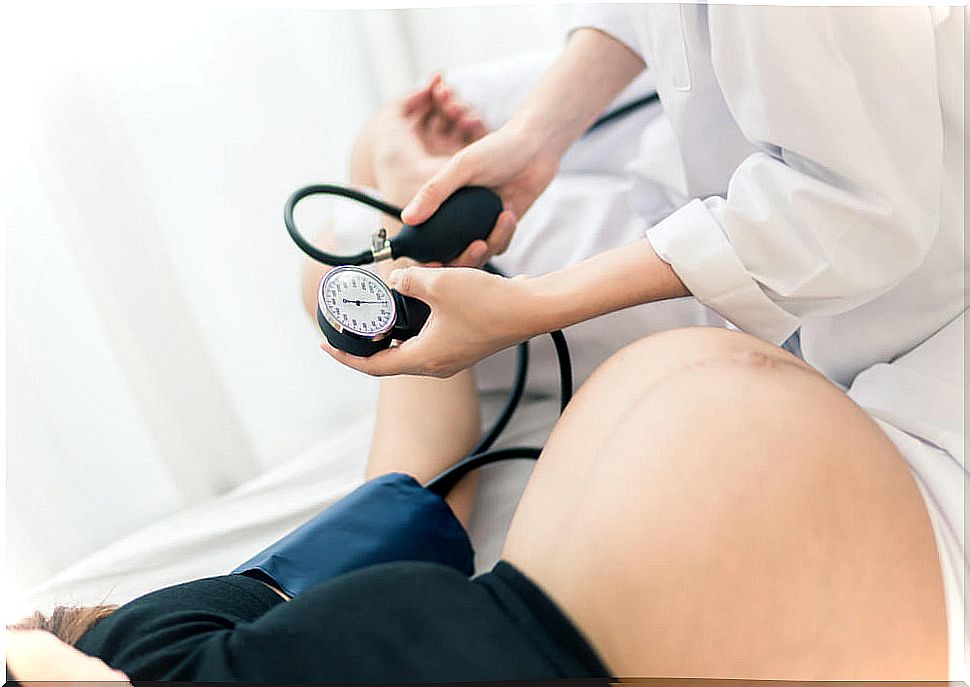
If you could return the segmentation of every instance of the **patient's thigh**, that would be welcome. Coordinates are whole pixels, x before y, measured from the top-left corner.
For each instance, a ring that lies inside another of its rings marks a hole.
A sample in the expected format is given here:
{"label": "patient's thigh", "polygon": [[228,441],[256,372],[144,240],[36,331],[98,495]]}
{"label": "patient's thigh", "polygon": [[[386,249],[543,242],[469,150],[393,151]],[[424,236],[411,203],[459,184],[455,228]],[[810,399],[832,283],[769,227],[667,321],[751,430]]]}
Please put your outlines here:
{"label": "patient's thigh", "polygon": [[946,668],[946,629],[939,565],[930,523],[916,484],[899,454],[870,418],[835,387],[802,362],[775,347],[738,333],[710,328],[663,332],[625,348],[600,368],[581,389],[547,443],[512,524],[503,556],[537,581],[580,626],[616,675],[809,679],[942,679]]}

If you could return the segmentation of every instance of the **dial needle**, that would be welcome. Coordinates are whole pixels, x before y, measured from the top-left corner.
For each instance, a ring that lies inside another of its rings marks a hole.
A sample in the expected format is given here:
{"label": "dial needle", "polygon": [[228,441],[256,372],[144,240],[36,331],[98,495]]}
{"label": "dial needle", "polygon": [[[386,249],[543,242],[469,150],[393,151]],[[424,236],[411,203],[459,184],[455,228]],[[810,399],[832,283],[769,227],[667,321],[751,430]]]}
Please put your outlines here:
{"label": "dial needle", "polygon": [[343,303],[352,303],[359,306],[363,303],[368,304],[379,304],[381,301],[369,301],[355,300],[343,298]]}

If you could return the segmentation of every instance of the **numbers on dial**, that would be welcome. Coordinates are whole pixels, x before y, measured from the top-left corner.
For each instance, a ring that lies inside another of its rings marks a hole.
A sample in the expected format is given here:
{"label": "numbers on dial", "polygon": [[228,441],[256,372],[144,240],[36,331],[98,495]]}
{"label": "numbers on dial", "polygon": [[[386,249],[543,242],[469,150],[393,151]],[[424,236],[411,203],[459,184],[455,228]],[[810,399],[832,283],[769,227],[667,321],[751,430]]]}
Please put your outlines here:
{"label": "numbers on dial", "polygon": [[389,290],[376,276],[362,269],[350,267],[332,269],[321,284],[320,305],[328,311],[332,319],[341,324],[343,328],[362,335],[373,335],[385,332],[392,326],[394,311]]}

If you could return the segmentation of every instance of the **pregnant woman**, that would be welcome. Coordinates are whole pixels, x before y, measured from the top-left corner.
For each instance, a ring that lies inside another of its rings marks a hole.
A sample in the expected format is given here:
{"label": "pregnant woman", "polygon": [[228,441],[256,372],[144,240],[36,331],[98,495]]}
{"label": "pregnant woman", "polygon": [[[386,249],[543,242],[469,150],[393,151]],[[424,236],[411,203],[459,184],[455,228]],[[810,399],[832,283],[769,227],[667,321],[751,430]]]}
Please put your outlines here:
{"label": "pregnant woman", "polygon": [[[416,682],[606,676],[674,676],[797,679],[939,679],[946,676],[946,617],[933,531],[919,489],[889,438],[839,388],[793,354],[744,333],[708,328],[657,333],[625,348],[601,366],[579,391],[551,435],[514,517],[499,563],[491,572],[473,579],[445,564],[403,561],[372,566],[331,578],[289,600],[269,582],[239,575],[197,581],[152,593],[108,613],[70,638],[78,649],[133,679],[318,682]],[[422,481],[459,458],[478,438],[477,397],[467,372],[445,380],[398,378],[383,386],[377,423],[396,442],[374,445],[370,477],[394,470],[409,472]],[[482,290],[473,299],[502,322],[497,305],[516,306],[505,297],[530,281],[502,281],[459,267],[414,279],[434,305],[452,296],[434,285],[437,279],[466,279]],[[469,506],[459,490],[450,507],[463,519]],[[29,678],[12,657],[9,667],[18,679]]]}

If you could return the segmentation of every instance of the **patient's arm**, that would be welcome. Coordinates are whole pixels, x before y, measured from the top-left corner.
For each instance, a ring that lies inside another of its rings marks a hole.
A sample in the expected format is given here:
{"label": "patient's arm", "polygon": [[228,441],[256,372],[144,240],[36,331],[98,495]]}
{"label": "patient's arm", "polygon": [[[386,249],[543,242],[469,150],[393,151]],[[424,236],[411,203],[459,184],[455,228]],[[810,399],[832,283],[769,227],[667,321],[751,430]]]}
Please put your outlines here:
{"label": "patient's arm", "polygon": [[39,630],[16,630],[6,629],[5,634],[7,673],[25,687],[47,687],[58,684],[62,687],[79,687],[101,683],[129,684],[127,674],[111,668],[98,658],[86,655],[62,641],[50,632]]}
{"label": "patient's arm", "polygon": [[[403,376],[384,379],[380,382],[376,427],[366,474],[368,478],[395,471],[409,473],[420,481],[426,481],[458,460],[475,444],[481,433],[478,397],[473,371],[467,370],[449,379]],[[385,199],[393,203],[402,203],[456,151],[465,145],[472,137],[484,135],[484,127],[473,113],[455,101],[436,76],[428,86],[403,101],[386,106],[372,117],[357,140],[352,154],[350,175],[352,184],[378,189]],[[473,507],[476,486],[474,476],[469,476],[451,492],[447,501],[466,526]],[[308,260],[303,277],[303,294],[307,311],[315,321],[317,285],[328,268]],[[385,216],[383,224],[391,236],[400,229],[400,222]],[[385,277],[402,262],[381,263],[379,270]],[[318,245],[326,245],[329,237],[323,236]]]}

